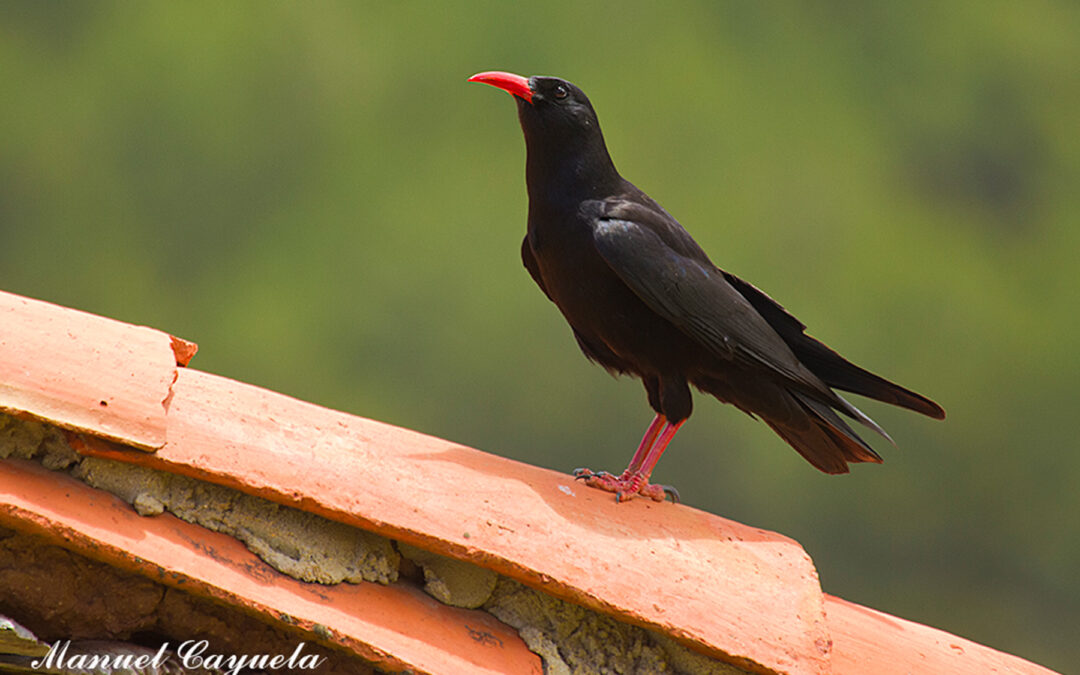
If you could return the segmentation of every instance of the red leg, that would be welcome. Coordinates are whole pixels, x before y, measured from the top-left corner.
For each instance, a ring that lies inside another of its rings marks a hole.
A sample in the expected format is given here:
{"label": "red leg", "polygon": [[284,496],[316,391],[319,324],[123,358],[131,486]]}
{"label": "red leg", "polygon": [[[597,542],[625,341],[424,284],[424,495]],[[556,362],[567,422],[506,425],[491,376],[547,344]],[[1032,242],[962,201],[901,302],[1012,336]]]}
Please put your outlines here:
{"label": "red leg", "polygon": [[678,493],[671,487],[649,484],[648,479],[664,451],[685,420],[672,425],[658,414],[648,428],[628,468],[618,477],[606,472],[595,473],[588,469],[581,468],[574,470],[574,476],[579,479],[584,479],[587,485],[616,493],[616,501],[628,499],[637,493],[662,502],[669,494],[673,501],[678,501]]}
{"label": "red leg", "polygon": [[666,448],[679,429],[685,422],[685,419],[673,425],[668,423],[650,450],[638,472],[648,479]]}
{"label": "red leg", "polygon": [[648,456],[648,452],[652,447],[662,426],[667,422],[661,414],[657,414],[647,429],[630,463],[622,475],[625,477],[641,468],[642,461]]}
{"label": "red leg", "polygon": [[[657,501],[663,501],[669,492],[672,492],[673,502],[678,500],[677,494],[672,487],[649,484],[648,480],[654,468],[668,445],[684,422],[683,420],[673,425],[667,423],[646,457],[641,468],[636,473],[632,480],[638,476],[641,477],[640,485],[635,492],[651,498]],[[621,494],[616,492],[617,499],[621,498]]]}

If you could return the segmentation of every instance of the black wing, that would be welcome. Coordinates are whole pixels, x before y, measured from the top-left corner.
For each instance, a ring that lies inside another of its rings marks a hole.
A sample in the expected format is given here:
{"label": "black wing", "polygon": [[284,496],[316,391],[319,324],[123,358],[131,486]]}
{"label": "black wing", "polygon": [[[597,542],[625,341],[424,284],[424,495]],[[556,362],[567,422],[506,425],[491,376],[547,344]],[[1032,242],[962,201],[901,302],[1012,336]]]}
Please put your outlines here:
{"label": "black wing", "polygon": [[723,276],[722,272],[710,263],[681,253],[667,243],[653,228],[636,221],[606,217],[592,220],[594,245],[601,256],[621,280],[655,312],[721,358],[735,359],[765,367],[802,388],[833,399],[824,383],[800,363],[790,348],[754,308]]}
{"label": "black wing", "polygon": [[[603,211],[592,219],[594,245],[601,256],[624,283],[654,311],[721,358],[736,360],[752,368],[759,368],[786,382],[791,387],[845,413],[888,439],[888,435],[868,417],[830,389],[824,381],[803,363],[781,335],[747,298],[711,262],[680,225],[664,212],[618,200],[607,200],[601,204],[594,203],[586,208]],[[635,215],[636,221],[610,217],[613,213]]]}

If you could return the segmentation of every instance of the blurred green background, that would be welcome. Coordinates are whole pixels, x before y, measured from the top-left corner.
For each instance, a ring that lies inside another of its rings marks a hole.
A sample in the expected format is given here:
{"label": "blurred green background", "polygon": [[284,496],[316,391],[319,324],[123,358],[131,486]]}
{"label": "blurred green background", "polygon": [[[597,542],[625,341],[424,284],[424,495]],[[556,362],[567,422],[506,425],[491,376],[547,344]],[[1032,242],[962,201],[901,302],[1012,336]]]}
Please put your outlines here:
{"label": "blurred green background", "polygon": [[486,69],[565,76],[589,92],[620,170],[677,216],[719,264],[762,287],[800,317],[814,334],[857,362],[936,399],[949,411],[944,424],[870,402],[862,406],[892,433],[900,447],[878,446],[887,461],[838,478],[819,474],[761,423],[701,395],[693,416],[653,476],[678,486],[690,505],[793,536],[814,556],[826,591],[1066,670],[1080,664],[1080,454],[1077,449],[1080,211],[1080,6],[1072,1],[984,2],[350,3],[3,3],[0,13],[0,288],[167,331],[199,342],[195,367],[561,471],[581,465],[621,470],[651,417],[640,383],[613,380],[583,359],[562,319],[521,268],[518,248],[525,229],[524,147],[510,98],[464,78]]}

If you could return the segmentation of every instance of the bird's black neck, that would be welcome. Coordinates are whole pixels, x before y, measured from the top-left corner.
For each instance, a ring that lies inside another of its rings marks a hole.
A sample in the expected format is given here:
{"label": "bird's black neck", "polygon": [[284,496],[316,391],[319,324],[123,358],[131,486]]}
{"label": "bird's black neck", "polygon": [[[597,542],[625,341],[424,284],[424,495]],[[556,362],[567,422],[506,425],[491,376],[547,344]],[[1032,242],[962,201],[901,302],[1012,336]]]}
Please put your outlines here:
{"label": "bird's black neck", "polygon": [[586,199],[605,197],[619,192],[624,181],[617,171],[607,150],[602,134],[596,128],[572,138],[561,138],[527,129],[525,135],[527,152],[526,165],[526,180],[530,203],[551,206],[565,205],[576,209],[578,203]]}

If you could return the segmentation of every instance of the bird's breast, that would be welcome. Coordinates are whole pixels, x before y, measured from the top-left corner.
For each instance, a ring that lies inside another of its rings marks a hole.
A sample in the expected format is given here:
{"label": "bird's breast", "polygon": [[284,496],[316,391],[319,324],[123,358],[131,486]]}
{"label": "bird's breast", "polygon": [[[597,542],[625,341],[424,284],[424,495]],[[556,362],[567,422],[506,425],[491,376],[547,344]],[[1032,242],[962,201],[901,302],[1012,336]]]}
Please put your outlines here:
{"label": "bird's breast", "polygon": [[529,241],[547,292],[573,329],[591,341],[602,343],[640,375],[664,370],[681,372],[696,356],[700,348],[674,325],[651,310],[615,273],[594,247],[591,231],[588,227],[566,223],[538,227],[530,220]]}

